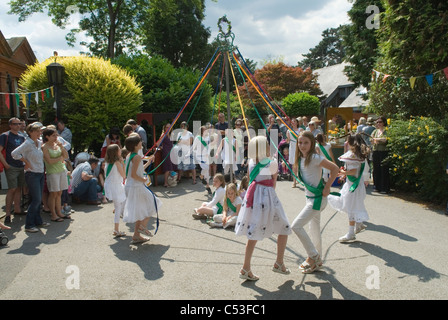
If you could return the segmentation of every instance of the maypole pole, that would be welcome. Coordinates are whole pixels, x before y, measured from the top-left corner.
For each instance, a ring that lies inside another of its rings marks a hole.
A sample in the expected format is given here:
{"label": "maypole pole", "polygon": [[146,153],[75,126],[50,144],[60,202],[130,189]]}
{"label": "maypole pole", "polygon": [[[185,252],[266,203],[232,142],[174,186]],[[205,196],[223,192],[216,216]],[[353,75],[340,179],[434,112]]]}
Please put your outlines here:
{"label": "maypole pole", "polygon": [[[227,112],[228,128],[226,131],[226,136],[228,139],[230,146],[233,146],[233,133],[231,120],[230,103],[230,78],[229,74],[230,62],[230,54],[233,54],[234,48],[233,43],[235,36],[231,30],[231,22],[227,19],[226,14],[218,20],[218,24],[219,32],[216,39],[220,45],[220,51],[222,52],[224,59],[224,67],[226,80]],[[234,175],[233,168],[228,171],[230,171],[230,182],[233,182]],[[227,31],[223,30],[222,26],[223,22],[227,24]],[[226,152],[231,152],[231,150],[226,150]]]}

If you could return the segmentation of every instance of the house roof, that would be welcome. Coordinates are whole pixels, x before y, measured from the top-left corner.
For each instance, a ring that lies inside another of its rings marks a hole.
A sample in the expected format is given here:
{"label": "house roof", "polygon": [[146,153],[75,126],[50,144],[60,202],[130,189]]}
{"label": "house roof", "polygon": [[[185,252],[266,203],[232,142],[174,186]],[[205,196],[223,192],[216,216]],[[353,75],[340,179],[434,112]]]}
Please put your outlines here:
{"label": "house roof", "polygon": [[323,93],[323,96],[330,96],[338,87],[353,86],[354,84],[347,76],[344,71],[345,66],[349,64],[343,61],[343,63],[326,67],[324,68],[314,70],[314,73],[318,75],[318,82]]}
{"label": "house roof", "polygon": [[345,108],[349,107],[356,108],[361,108],[367,106],[369,103],[369,101],[364,99],[363,97],[367,92],[367,90],[363,87],[359,87],[352,91],[352,92],[341,104],[338,108]]}

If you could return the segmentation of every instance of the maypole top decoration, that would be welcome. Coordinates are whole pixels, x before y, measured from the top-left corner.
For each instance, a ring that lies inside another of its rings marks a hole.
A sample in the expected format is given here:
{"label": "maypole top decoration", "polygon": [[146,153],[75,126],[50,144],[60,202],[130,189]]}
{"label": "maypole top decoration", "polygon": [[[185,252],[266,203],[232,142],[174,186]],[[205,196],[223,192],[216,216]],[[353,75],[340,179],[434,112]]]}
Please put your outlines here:
{"label": "maypole top decoration", "polygon": [[[235,37],[235,36],[231,30],[232,29],[231,22],[231,21],[227,19],[226,15],[225,15],[219,19],[217,24],[219,29],[219,32],[217,37],[217,41],[224,40],[226,43],[228,38],[231,38],[230,46],[231,47],[227,48],[229,51],[233,51],[233,41]],[[223,31],[223,23],[227,23],[227,31]]]}

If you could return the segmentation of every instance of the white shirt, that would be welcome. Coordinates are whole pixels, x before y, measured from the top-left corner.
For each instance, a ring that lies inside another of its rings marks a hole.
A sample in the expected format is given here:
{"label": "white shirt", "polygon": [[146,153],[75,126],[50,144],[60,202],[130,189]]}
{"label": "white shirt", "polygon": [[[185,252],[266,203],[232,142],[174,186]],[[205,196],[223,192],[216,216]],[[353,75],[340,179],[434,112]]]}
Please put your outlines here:
{"label": "white shirt", "polygon": [[[322,168],[320,165],[325,158],[324,156],[317,154],[313,154],[310,163],[305,167],[305,162],[306,158],[301,157],[300,164],[300,172],[302,177],[308,185],[315,187],[319,186],[322,176]],[[306,189],[304,193],[308,196],[314,196],[314,194]]]}
{"label": "white shirt", "polygon": [[36,148],[35,142],[30,138],[26,138],[25,142],[11,152],[12,159],[19,160],[23,157],[30,163],[30,167],[26,172],[44,173],[44,168],[43,153],[41,147],[42,144],[41,141],[37,140],[38,145]]}

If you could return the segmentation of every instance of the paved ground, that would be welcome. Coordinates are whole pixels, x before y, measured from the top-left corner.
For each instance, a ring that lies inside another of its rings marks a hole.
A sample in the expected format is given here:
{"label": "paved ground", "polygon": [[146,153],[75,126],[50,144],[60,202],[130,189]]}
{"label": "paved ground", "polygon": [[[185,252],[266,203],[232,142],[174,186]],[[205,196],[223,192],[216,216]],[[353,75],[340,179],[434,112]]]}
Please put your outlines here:
{"label": "paved ground", "polygon": [[[243,261],[246,238],[236,236],[232,230],[210,229],[205,223],[191,219],[192,209],[208,198],[202,184],[191,185],[191,180],[185,180],[175,188],[154,187],[153,191],[162,199],[163,205],[160,211],[160,229],[150,242],[140,245],[130,245],[133,225],[122,224],[122,229],[128,232],[128,237],[118,239],[112,237],[113,224],[112,203],[95,207],[75,204],[74,220],[56,223],[36,234],[27,234],[24,230],[24,216],[15,216],[11,225],[12,229],[6,231],[9,237],[9,245],[0,248],[1,273],[0,282],[0,299],[112,299],[213,300],[218,299],[241,300],[259,300],[348,299],[352,300],[375,299],[445,299],[448,295],[448,281],[446,267],[448,263],[447,233],[448,219],[441,210],[431,209],[419,204],[403,200],[393,195],[382,195],[369,192],[365,203],[371,217],[366,230],[357,235],[357,240],[349,244],[341,244],[336,240],[347,231],[347,216],[336,212],[329,206],[323,211],[321,224],[324,255],[324,267],[322,271],[307,275],[300,273],[297,267],[305,258],[305,251],[295,234],[289,236],[285,260],[292,273],[285,276],[270,271],[275,259],[276,239],[272,237],[258,243],[254,254],[252,270],[261,277],[257,282],[244,282],[237,277]],[[277,191],[291,223],[304,204],[305,198],[302,188],[291,188],[291,181],[278,182]],[[0,203],[4,203],[4,189]],[[156,224],[151,220],[152,230]],[[45,213],[45,221],[50,219]]]}

